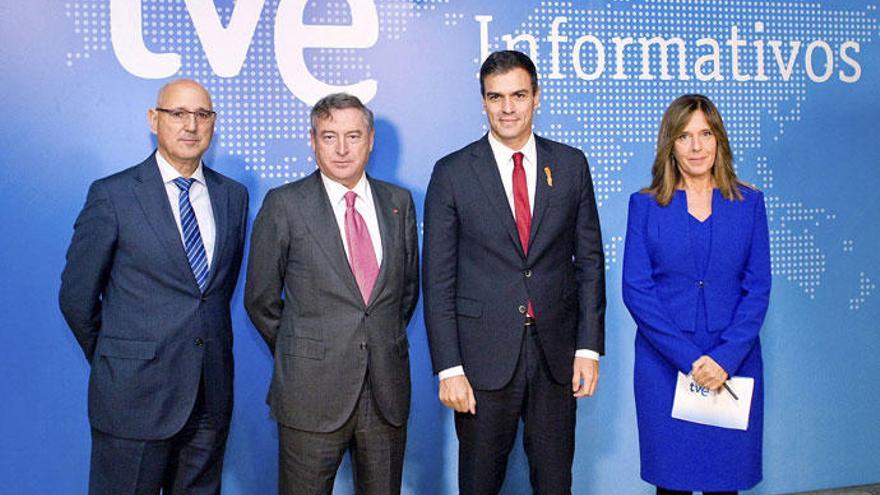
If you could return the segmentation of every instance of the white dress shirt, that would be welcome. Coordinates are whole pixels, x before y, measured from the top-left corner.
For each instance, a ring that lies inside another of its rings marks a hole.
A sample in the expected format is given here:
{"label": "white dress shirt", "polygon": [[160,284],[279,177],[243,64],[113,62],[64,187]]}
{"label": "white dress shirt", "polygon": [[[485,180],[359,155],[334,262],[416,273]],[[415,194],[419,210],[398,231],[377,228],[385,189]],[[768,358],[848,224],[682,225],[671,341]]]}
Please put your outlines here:
{"label": "white dress shirt", "polygon": [[[369,182],[364,174],[358,182],[351,190],[356,193],[355,208],[365,221],[377,259],[377,266],[381,267],[383,256],[381,238],[375,206]],[[350,260],[349,248],[345,232],[345,214],[346,206],[345,195],[349,190],[346,186],[333,180],[321,173],[321,178],[330,201],[345,251],[346,258]]]}
{"label": "white dress shirt", "polygon": [[[489,131],[488,140],[494,156],[512,215],[515,220],[515,206],[513,190],[513,172],[514,168],[513,155],[518,151],[524,154],[523,165],[527,184],[530,212],[534,213],[535,194],[538,169],[535,138],[533,132],[521,150],[514,150],[509,148],[502,143]],[[439,371],[438,376],[440,380],[465,374],[462,365]],[[581,357],[599,361],[599,354],[595,351],[584,349],[578,349],[575,353],[575,357]]]}
{"label": "white dress shirt", "polygon": [[[215,224],[213,212],[207,185],[204,176],[203,164],[201,162],[191,177],[194,181],[189,190],[189,199],[195,214],[203,244],[205,249],[208,267],[211,268],[215,244]],[[181,236],[181,241],[185,247],[185,242],[180,217],[179,199],[181,191],[173,181],[182,175],[157,151],[155,155],[158,166],[166,191],[176,225]]]}

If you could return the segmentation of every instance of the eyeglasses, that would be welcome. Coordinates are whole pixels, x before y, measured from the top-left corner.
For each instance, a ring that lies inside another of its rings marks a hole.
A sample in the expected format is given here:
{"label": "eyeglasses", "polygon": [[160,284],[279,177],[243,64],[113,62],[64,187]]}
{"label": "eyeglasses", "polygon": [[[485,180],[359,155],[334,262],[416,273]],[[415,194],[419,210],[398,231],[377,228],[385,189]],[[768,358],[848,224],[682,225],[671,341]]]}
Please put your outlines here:
{"label": "eyeglasses", "polygon": [[190,116],[194,116],[197,123],[207,123],[213,120],[216,116],[216,112],[207,110],[188,111],[188,110],[178,108],[172,109],[160,108],[158,107],[154,109],[159,112],[165,113],[171,117],[174,122],[181,123],[188,121]]}

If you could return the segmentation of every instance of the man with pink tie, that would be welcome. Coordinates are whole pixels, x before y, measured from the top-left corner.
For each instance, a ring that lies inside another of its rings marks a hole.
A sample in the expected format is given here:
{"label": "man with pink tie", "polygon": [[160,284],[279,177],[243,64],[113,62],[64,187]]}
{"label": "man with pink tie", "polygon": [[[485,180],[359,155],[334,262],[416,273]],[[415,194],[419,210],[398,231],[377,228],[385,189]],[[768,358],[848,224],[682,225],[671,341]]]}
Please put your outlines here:
{"label": "man with pink tie", "polygon": [[400,492],[410,398],[407,326],[418,300],[418,249],[415,212],[410,191],[367,176],[365,170],[374,142],[373,114],[357,97],[339,92],[321,99],[312,109],[310,139],[319,170],[306,178],[269,191],[253,227],[244,302],[251,319],[274,355],[274,369],[268,400],[279,431],[279,494],[330,494],[343,454],[350,449],[357,493],[386,495]]}

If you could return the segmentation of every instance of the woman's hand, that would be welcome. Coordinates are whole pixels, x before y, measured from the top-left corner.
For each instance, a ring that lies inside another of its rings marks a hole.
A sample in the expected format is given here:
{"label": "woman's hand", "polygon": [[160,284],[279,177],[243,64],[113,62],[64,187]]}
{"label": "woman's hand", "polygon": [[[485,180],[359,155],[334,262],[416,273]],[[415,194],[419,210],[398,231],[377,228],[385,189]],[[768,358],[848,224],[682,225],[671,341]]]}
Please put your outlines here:
{"label": "woman's hand", "polygon": [[698,385],[708,388],[717,392],[721,389],[728,376],[727,372],[715,361],[707,355],[703,355],[698,360],[693,363],[692,368],[691,375]]}

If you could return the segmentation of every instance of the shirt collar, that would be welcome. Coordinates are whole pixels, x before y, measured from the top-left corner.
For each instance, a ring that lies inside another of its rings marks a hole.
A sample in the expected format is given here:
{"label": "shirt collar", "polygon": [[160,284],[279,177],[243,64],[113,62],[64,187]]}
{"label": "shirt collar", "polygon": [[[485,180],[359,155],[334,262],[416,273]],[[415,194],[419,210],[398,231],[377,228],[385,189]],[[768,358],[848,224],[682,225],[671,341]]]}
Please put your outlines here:
{"label": "shirt collar", "polygon": [[[157,149],[155,156],[162,179],[163,183],[167,184],[171,182],[175,179],[182,176],[162,155]],[[198,166],[190,178],[194,179],[195,181],[205,185],[203,164],[201,161]]]}
{"label": "shirt collar", "polygon": [[[350,190],[341,183],[335,181],[327,176],[323,172],[319,172],[331,204],[336,204],[340,202],[344,202],[344,196]],[[372,200],[369,182],[366,177],[365,172],[359,180],[351,190],[356,193],[358,197],[365,201],[367,204],[371,204]]]}
{"label": "shirt collar", "polygon": [[513,154],[518,151],[523,153],[526,163],[533,165],[537,163],[536,150],[536,145],[534,133],[530,133],[529,139],[523,147],[519,150],[514,150],[501,143],[490,131],[488,134],[488,140],[494,156],[499,166],[503,166],[508,163],[512,163],[511,159]]}

